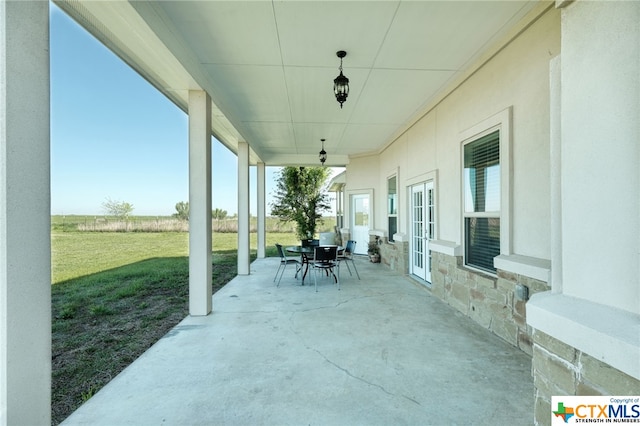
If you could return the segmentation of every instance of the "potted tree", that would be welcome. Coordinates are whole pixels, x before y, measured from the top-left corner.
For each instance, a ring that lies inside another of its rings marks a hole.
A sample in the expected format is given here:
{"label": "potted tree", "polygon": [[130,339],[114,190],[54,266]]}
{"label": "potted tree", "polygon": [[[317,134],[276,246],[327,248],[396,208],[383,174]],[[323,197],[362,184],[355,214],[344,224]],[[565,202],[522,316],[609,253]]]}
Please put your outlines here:
{"label": "potted tree", "polygon": [[323,186],[328,176],[328,169],[323,167],[284,167],[279,173],[276,190],[272,206],[272,214],[278,217],[283,221],[290,221],[296,223],[296,233],[299,240],[313,239],[316,233],[317,221],[322,221],[322,212],[330,210],[330,204]]}
{"label": "potted tree", "polygon": [[369,242],[367,252],[372,263],[380,263],[380,257],[378,240],[373,241]]}

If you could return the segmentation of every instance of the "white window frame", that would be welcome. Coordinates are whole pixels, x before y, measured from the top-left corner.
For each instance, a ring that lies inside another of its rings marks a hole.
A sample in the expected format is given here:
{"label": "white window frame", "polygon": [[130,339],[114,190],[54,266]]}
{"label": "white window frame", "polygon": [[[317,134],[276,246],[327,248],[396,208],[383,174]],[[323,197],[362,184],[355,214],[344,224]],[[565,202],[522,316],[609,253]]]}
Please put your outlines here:
{"label": "white window frame", "polygon": [[[464,196],[464,146],[499,129],[500,181],[500,209],[499,213],[500,223],[500,255],[512,255],[512,199],[511,195],[512,181],[512,106],[466,130],[460,134],[460,164],[461,188],[460,192],[461,210],[461,234],[463,258],[466,255],[466,241],[465,218],[472,217],[473,213],[469,214],[465,213]],[[493,273],[466,264],[466,257],[464,260],[465,267],[493,275]]]}

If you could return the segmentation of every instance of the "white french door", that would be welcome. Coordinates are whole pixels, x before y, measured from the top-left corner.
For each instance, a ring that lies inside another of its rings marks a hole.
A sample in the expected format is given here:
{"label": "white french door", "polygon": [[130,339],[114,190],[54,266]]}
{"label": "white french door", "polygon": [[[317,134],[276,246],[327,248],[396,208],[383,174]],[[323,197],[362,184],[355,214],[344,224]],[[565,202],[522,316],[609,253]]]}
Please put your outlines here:
{"label": "white french door", "polygon": [[369,194],[355,194],[351,196],[351,239],[356,241],[355,254],[366,254],[367,252],[369,239],[370,215],[370,201]]}
{"label": "white french door", "polygon": [[410,272],[430,285],[431,281],[431,252],[429,249],[429,241],[435,238],[435,202],[433,186],[433,182],[427,182],[415,185],[411,187],[411,221]]}

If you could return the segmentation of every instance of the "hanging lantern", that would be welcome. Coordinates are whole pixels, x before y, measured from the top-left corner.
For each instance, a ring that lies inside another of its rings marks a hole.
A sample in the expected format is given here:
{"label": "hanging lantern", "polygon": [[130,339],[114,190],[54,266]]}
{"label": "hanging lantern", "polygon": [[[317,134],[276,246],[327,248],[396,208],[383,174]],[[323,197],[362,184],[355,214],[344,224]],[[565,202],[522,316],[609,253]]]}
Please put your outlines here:
{"label": "hanging lantern", "polygon": [[327,158],[327,154],[325,150],[324,149],[324,143],[325,139],[321,139],[322,144],[322,148],[320,152],[319,153],[319,158],[322,165],[324,165],[325,162]]}
{"label": "hanging lantern", "polygon": [[339,51],[335,54],[340,58],[340,68],[339,66],[340,73],[334,80],[334,93],[337,101],[340,103],[340,107],[342,108],[343,104],[346,100],[348,96],[349,92],[349,79],[343,75],[342,60],[346,55],[346,51]]}

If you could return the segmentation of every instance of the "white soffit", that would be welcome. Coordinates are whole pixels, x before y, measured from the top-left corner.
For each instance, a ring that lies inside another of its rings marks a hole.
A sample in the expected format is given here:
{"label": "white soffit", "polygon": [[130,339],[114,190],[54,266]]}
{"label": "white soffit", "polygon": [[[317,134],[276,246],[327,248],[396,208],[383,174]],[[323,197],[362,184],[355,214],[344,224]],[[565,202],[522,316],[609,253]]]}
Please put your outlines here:
{"label": "white soffit", "polygon": [[[209,91],[214,105],[213,133],[235,152],[237,140],[246,140],[252,148],[252,163],[259,158],[272,166],[317,158],[321,138],[325,138],[330,165],[345,165],[349,157],[380,151],[414,122],[429,104],[442,95],[452,82],[469,72],[468,68],[513,27],[538,1],[141,1],[129,2],[57,2],[76,19],[88,9],[92,19],[79,21],[182,108],[186,109],[186,91],[194,86]],[[350,95],[341,110],[333,95],[333,80],[338,73],[339,60],[334,53],[345,49],[344,73],[350,80]]]}

